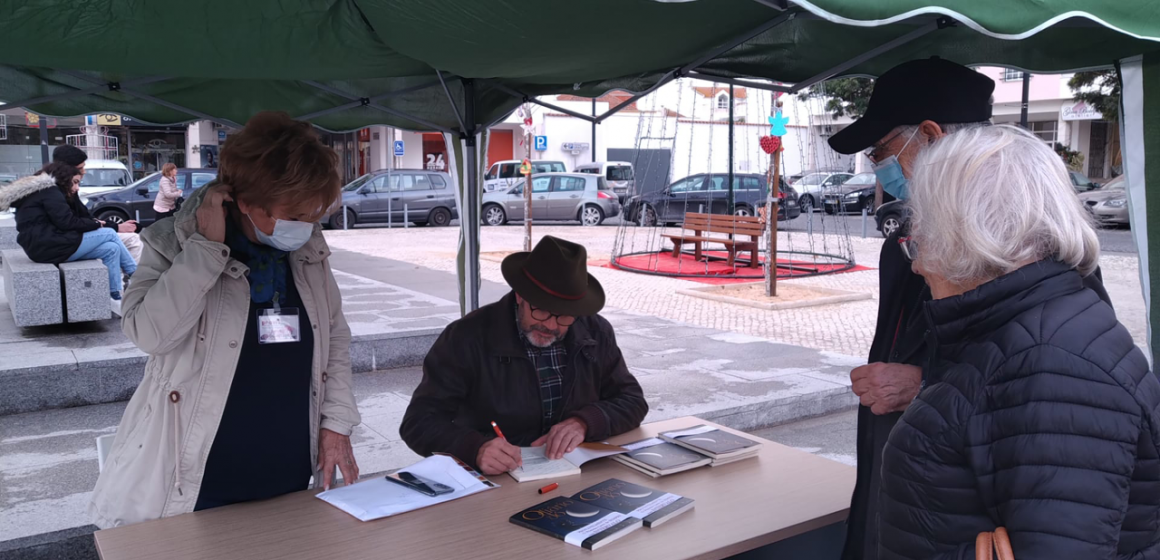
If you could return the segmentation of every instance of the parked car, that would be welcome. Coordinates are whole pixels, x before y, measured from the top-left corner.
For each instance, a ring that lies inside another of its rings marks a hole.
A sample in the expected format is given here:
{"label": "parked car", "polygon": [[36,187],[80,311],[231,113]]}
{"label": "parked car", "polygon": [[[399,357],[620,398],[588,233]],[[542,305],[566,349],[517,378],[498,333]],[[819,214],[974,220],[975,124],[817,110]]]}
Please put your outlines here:
{"label": "parked car", "polygon": [[1083,193],[1098,189],[1100,188],[1100,184],[1090,180],[1088,177],[1081,172],[1077,171],[1070,171],[1069,173],[1073,187],[1077,193]]}
{"label": "parked car", "polygon": [[820,207],[824,197],[830,190],[843,184],[855,175],[847,172],[837,172],[823,171],[805,175],[791,186],[800,193],[798,201],[802,210],[808,212]]}
{"label": "parked car", "polygon": [[12,173],[0,173],[0,185],[8,184],[14,181],[20,177],[16,174]]}
{"label": "parked car", "polygon": [[[607,218],[615,217],[621,213],[620,201],[604,177],[590,174],[572,173],[542,173],[532,175],[532,220],[579,220],[583,226],[597,226]],[[524,220],[524,183],[513,186],[506,191],[485,193],[482,202],[482,216],[484,224],[496,226],[515,220]]]}
{"label": "parked car", "polygon": [[[160,187],[161,172],[155,172],[123,188],[94,195],[85,195],[82,188],[81,197],[93,215],[98,219],[115,223],[121,223],[128,220],[136,220],[144,227],[156,221],[156,213],[153,209],[153,204]],[[183,197],[188,199],[195,190],[216,179],[218,169],[179,168],[177,172],[177,186],[183,191]],[[86,177],[93,173],[88,170]]]}
{"label": "parked car", "polygon": [[574,171],[578,173],[588,173],[603,176],[613,190],[619,197],[620,203],[624,204],[627,198],[635,193],[635,183],[634,168],[630,162],[594,162],[578,165]]}
{"label": "parked car", "polygon": [[[506,191],[527,178],[519,172],[523,160],[503,160],[491,165],[484,179],[484,193],[500,191]],[[531,160],[532,174],[555,172],[568,172],[565,164],[559,161],[537,160]]]}
{"label": "parked car", "polygon": [[[659,191],[630,198],[626,205],[626,219],[642,226],[649,227],[659,224],[674,224],[683,222],[685,212],[698,212],[718,214],[726,214],[728,210],[728,174],[697,174],[678,181]],[[756,216],[758,208],[765,204],[769,187],[763,174],[739,174],[734,174],[734,204],[735,216]],[[780,186],[778,220],[795,219],[802,212],[797,203],[797,193],[782,180]]]}
{"label": "parked car", "polygon": [[344,186],[340,198],[331,209],[329,217],[323,220],[324,224],[336,229],[342,229],[360,223],[402,223],[408,220],[418,226],[434,225],[444,227],[458,217],[454,191],[451,186],[450,176],[446,172],[417,169],[400,169],[396,170],[381,170],[364,175]]}
{"label": "parked car", "polygon": [[906,218],[907,208],[903,200],[895,200],[888,202],[884,202],[875,212],[876,227],[883,237],[888,237],[901,228]]}
{"label": "parked car", "polygon": [[[877,181],[876,175],[872,172],[868,172],[856,175],[840,186],[835,188],[823,197],[824,210],[828,214],[833,214],[841,212],[853,212],[860,213],[864,208],[869,213],[874,213],[875,209],[874,204]],[[884,191],[883,196],[884,203],[895,199]]]}
{"label": "parked car", "polygon": [[119,161],[109,160],[90,159],[85,162],[85,174],[80,184],[79,194],[84,197],[122,189],[134,182],[127,167]]}
{"label": "parked car", "polygon": [[1100,188],[1079,194],[1078,198],[1084,203],[1084,207],[1090,212],[1101,225],[1129,225],[1129,219],[1126,184],[1125,176],[1121,175]]}

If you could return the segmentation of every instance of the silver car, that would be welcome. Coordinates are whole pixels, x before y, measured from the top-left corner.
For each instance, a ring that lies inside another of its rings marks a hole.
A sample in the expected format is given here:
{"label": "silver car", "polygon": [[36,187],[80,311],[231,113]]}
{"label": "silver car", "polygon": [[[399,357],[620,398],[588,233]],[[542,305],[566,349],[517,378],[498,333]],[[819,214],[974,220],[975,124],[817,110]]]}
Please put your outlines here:
{"label": "silver car", "polygon": [[1100,224],[1109,225],[1129,225],[1129,219],[1125,176],[1121,176],[1112,180],[1102,187],[1078,195],[1079,198]]}
{"label": "silver car", "polygon": [[[543,173],[532,175],[532,220],[543,220],[580,221],[583,226],[595,226],[601,224],[604,219],[620,215],[621,209],[618,196],[612,191],[604,177],[590,174],[572,173]],[[524,182],[503,191],[483,194],[482,207],[483,222],[488,225],[502,225],[510,221],[522,221],[524,217]]]}

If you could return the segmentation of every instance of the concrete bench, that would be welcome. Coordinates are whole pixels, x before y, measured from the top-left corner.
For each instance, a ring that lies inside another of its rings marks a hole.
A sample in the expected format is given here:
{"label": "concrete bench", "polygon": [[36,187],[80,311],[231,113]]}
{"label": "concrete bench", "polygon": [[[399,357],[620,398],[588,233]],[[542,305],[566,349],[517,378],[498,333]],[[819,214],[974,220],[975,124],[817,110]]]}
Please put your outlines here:
{"label": "concrete bench", "polygon": [[21,249],[17,243],[17,231],[14,219],[9,219],[0,217],[0,251],[13,250]]}
{"label": "concrete bench", "polygon": [[109,319],[111,314],[108,270],[101,260],[86,260],[59,264],[60,277],[63,287],[65,315],[69,323],[75,323]]}
{"label": "concrete bench", "polygon": [[32,262],[21,249],[0,251],[6,297],[17,327],[28,327],[58,324],[64,322],[62,291],[60,287],[60,272],[55,265]]}

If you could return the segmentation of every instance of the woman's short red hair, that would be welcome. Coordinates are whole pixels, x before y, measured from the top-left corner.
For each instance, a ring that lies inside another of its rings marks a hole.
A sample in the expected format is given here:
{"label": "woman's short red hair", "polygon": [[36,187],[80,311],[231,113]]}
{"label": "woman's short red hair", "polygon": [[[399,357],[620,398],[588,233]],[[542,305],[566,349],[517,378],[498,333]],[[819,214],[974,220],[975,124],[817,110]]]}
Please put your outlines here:
{"label": "woman's short red hair", "polygon": [[338,171],[338,156],[333,150],[322,143],[312,125],[306,122],[293,120],[288,114],[281,112],[263,112],[254,115],[240,132],[229,137],[221,150],[219,162],[219,180],[231,187],[235,199],[270,212],[280,207],[294,217],[305,216],[310,221],[318,221],[339,196],[341,187]]}

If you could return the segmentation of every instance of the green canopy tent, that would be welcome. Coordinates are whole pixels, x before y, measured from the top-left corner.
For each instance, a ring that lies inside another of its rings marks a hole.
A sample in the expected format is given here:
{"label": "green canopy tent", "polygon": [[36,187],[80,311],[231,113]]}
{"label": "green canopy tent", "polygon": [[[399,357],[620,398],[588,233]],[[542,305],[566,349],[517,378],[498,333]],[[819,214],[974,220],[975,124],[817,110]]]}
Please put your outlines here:
{"label": "green canopy tent", "polygon": [[[1149,228],[1146,195],[1145,184],[1160,182],[1160,4],[1150,0],[1083,1],[1077,0],[702,0],[681,2],[648,0],[591,0],[581,3],[528,0],[348,0],[153,2],[33,0],[0,5],[7,32],[0,37],[0,100],[46,115],[66,116],[113,111],[151,123],[172,124],[207,118],[235,126],[260,110],[282,110],[331,131],[349,131],[373,124],[444,133],[460,174],[462,222],[460,261],[462,306],[468,310],[478,306],[478,153],[488,127],[504,119],[521,101],[559,92],[594,97],[616,88],[643,95],[681,76],[794,92],[825,79],[847,75],[877,75],[907,59],[938,56],[964,64],[1000,65],[1043,74],[1106,67],[1125,60],[1125,152],[1146,302],[1154,288],[1148,280],[1160,242],[1148,243],[1160,226]],[[635,97],[599,116],[572,115],[599,122],[634,101]]]}

